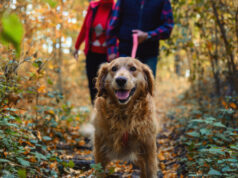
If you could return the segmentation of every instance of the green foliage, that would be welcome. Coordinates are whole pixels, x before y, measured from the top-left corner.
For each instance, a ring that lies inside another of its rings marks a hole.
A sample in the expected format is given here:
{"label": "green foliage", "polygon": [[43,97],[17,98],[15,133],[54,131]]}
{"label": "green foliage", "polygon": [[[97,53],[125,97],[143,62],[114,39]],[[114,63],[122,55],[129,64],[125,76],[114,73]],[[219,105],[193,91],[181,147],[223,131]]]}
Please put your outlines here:
{"label": "green foliage", "polygon": [[218,171],[213,169],[210,169],[208,173],[208,175],[210,175],[221,176],[222,175],[221,172]]}
{"label": "green foliage", "polygon": [[[0,157],[0,173],[3,177],[7,177],[11,175],[14,176],[18,175],[20,177],[26,177],[26,175],[35,175],[38,171],[36,165],[40,165],[44,161],[51,162],[50,158],[55,154],[46,150],[44,143],[39,142],[38,138],[33,135],[31,128],[23,128],[20,124],[16,122],[21,116],[16,114],[11,108],[4,108],[4,110],[1,110],[0,125],[0,131],[1,135],[0,144],[0,149],[2,153]],[[47,170],[46,169],[42,169],[42,173]],[[36,158],[36,161],[33,162],[31,161]]]}
{"label": "green foliage", "polygon": [[[0,76],[0,151],[4,153],[0,155],[0,176],[7,177],[31,177],[35,175],[51,177],[57,177],[59,173],[58,167],[63,166],[64,169],[74,168],[74,161],[64,162],[57,155],[59,154],[58,150],[50,151],[51,147],[55,147],[57,143],[54,139],[65,141],[64,132],[69,128],[69,124],[76,125],[79,123],[75,118],[85,118],[88,114],[88,108],[79,108],[76,113],[72,111],[76,109],[68,102],[64,102],[64,98],[62,94],[56,90],[45,91],[45,86],[38,85],[39,80],[42,79],[44,72],[44,66],[48,61],[44,59],[27,56],[21,62],[11,61],[7,62],[3,68],[6,69]],[[20,99],[23,99],[24,94],[26,96],[25,101],[27,101],[27,97],[35,101],[35,105],[32,106],[32,111],[30,110],[22,112],[23,111],[16,106]],[[34,67],[35,71],[30,73],[30,77],[17,75],[16,69],[26,62]],[[53,81],[50,77],[46,77],[48,85],[54,85]],[[33,84],[25,86],[20,84],[29,81]],[[42,104],[38,101],[47,101]],[[56,162],[58,163],[51,166],[49,165]]]}
{"label": "green foliage", "polygon": [[180,68],[182,75],[185,75],[184,71],[189,71],[188,76],[191,82],[202,82],[203,80],[207,80],[214,85],[214,90],[217,95],[224,94],[223,90],[231,89],[230,93],[234,92],[238,93],[237,66],[237,41],[238,37],[237,28],[238,19],[237,17],[238,11],[237,6],[237,1],[232,1],[226,0],[222,1],[214,0],[189,0],[185,1],[171,0],[173,10],[175,25],[171,39],[169,39],[169,45],[162,44],[162,49],[166,54],[170,54],[172,52],[176,54],[175,65]]}
{"label": "green foliage", "polygon": [[26,178],[27,177],[26,174],[26,170],[24,169],[19,169],[18,172],[18,176],[21,178]]}
{"label": "green foliage", "polygon": [[[91,164],[90,166],[93,170],[93,175],[97,176],[95,175],[101,175],[99,174],[104,173],[103,167],[102,167],[101,163],[97,163],[99,164]],[[115,172],[115,167],[111,166],[113,167],[109,167],[107,170],[107,174],[110,175],[114,174]]]}
{"label": "green foliage", "polygon": [[73,168],[75,165],[73,161],[71,160],[67,162],[62,162],[62,165],[66,168]]}
{"label": "green foliage", "polygon": [[11,43],[14,47],[16,49],[16,53],[18,57],[20,54],[20,47],[24,32],[24,29],[22,24],[19,18],[16,14],[4,14],[1,20],[2,28],[2,30],[0,34],[0,40],[4,45],[8,45],[6,44]]}
{"label": "green foliage", "polygon": [[[51,41],[55,43],[54,48],[59,42],[59,40],[63,34],[54,27],[62,22],[65,26],[69,19],[61,13],[66,12],[71,5],[63,1],[59,3],[57,0],[23,1],[13,1],[3,0],[0,4],[0,90],[0,177],[58,177],[63,173],[74,167],[74,161],[62,161],[62,150],[57,150],[58,143],[71,144],[78,145],[79,135],[78,131],[79,123],[88,117],[88,108],[75,108],[57,88],[57,76],[60,70],[52,60],[57,60],[59,49],[54,49],[51,56],[43,49],[42,45]],[[85,7],[80,7],[75,14],[77,14]],[[53,10],[56,6],[60,7],[60,10]],[[78,18],[74,15],[69,18]],[[73,28],[78,29],[78,24]],[[61,52],[62,58],[64,54]],[[56,34],[56,31],[60,32]]]}
{"label": "green foliage", "polygon": [[104,172],[103,168],[101,164],[102,163],[97,163],[99,164],[91,164],[90,166],[93,170],[94,168],[94,175],[97,175]]}
{"label": "green foliage", "polygon": [[26,167],[30,166],[30,165],[29,161],[27,161],[22,158],[17,158],[17,160],[22,166]]}
{"label": "green foliage", "polygon": [[238,130],[236,127],[237,121],[236,119],[235,123],[233,119],[238,111],[230,108],[216,108],[212,111],[205,111],[202,109],[194,109],[190,111],[189,117],[180,118],[179,121],[184,127],[186,134],[181,138],[181,142],[184,143],[187,150],[187,158],[183,159],[187,166],[188,176],[218,176],[227,177],[225,176],[237,177],[238,162],[237,157],[238,156],[237,149],[238,138],[237,134]]}

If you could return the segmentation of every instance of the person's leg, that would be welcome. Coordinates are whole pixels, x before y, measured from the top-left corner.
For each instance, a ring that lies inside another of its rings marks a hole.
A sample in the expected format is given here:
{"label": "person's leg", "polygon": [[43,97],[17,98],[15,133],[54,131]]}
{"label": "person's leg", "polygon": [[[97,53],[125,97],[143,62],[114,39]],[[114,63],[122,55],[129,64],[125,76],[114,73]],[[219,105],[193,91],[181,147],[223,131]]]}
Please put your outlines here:
{"label": "person's leg", "polygon": [[158,59],[158,57],[156,56],[148,58],[142,61],[149,66],[153,73],[154,77],[156,76],[156,71]]}
{"label": "person's leg", "polygon": [[91,103],[94,104],[94,100],[96,96],[97,92],[96,88],[95,87],[95,79],[97,75],[97,72],[99,68],[102,63],[107,62],[105,54],[102,54],[89,52],[88,53],[86,57],[86,68],[88,80],[89,89],[90,91]]}

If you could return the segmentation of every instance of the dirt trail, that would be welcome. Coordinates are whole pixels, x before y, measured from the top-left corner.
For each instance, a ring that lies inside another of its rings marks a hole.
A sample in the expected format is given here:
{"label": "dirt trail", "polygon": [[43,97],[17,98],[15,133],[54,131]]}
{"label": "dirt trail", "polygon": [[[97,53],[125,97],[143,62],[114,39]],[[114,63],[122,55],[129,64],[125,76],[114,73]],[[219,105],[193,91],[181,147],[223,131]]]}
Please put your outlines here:
{"label": "dirt trail", "polygon": [[178,140],[181,134],[179,130],[179,126],[175,120],[174,112],[176,111],[176,107],[179,103],[178,102],[179,98],[189,87],[189,83],[183,78],[179,78],[175,76],[167,79],[163,79],[163,81],[156,81],[157,85],[156,87],[157,91],[156,100],[156,107],[158,115],[158,119],[162,122],[160,123],[161,129],[157,138],[157,139],[159,166],[161,172],[158,177],[183,177],[184,169],[184,165],[178,160],[185,155],[185,151],[182,146],[179,145]]}

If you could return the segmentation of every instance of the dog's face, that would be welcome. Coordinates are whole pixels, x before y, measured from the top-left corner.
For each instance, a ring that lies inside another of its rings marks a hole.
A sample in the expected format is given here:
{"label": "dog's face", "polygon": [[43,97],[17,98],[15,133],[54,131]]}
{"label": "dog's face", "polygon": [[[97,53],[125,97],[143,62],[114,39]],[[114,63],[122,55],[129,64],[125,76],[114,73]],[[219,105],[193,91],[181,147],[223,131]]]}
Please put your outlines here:
{"label": "dog's face", "polygon": [[112,100],[117,102],[121,105],[124,105],[130,102],[130,100],[136,99],[140,96],[146,96],[149,92],[149,94],[153,95],[153,91],[154,79],[151,71],[148,66],[135,59],[127,57],[122,58],[118,58],[114,60],[110,63],[106,63],[101,66],[98,72],[98,77],[96,83],[96,87],[98,91],[98,96],[109,96]]}

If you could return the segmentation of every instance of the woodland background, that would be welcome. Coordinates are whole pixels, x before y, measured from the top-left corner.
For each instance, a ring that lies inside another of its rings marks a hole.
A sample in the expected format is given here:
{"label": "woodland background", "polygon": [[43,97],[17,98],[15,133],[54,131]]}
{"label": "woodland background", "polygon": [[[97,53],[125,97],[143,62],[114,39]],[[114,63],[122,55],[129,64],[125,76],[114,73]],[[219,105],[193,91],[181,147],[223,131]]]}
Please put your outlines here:
{"label": "woodland background", "polygon": [[[92,176],[98,171],[102,171],[100,165],[92,164],[91,149],[87,149],[88,140],[79,134],[80,125],[89,119],[91,109],[90,101],[85,72],[85,57],[81,51],[78,63],[73,58],[74,44],[86,13],[89,2],[85,0],[0,0],[0,161],[0,177],[87,177]],[[167,125],[158,137],[158,141],[161,146],[158,155],[160,171],[160,177],[200,177],[204,176],[217,177],[238,177],[238,138],[237,134],[238,104],[238,0],[171,0],[174,15],[175,27],[169,40],[161,42],[161,52],[156,81],[159,94],[158,93],[157,110],[164,108],[163,112],[158,114],[162,117]],[[130,177],[134,175],[132,164],[116,162],[109,169],[109,174]],[[82,161],[89,162],[91,166],[81,169]]]}

